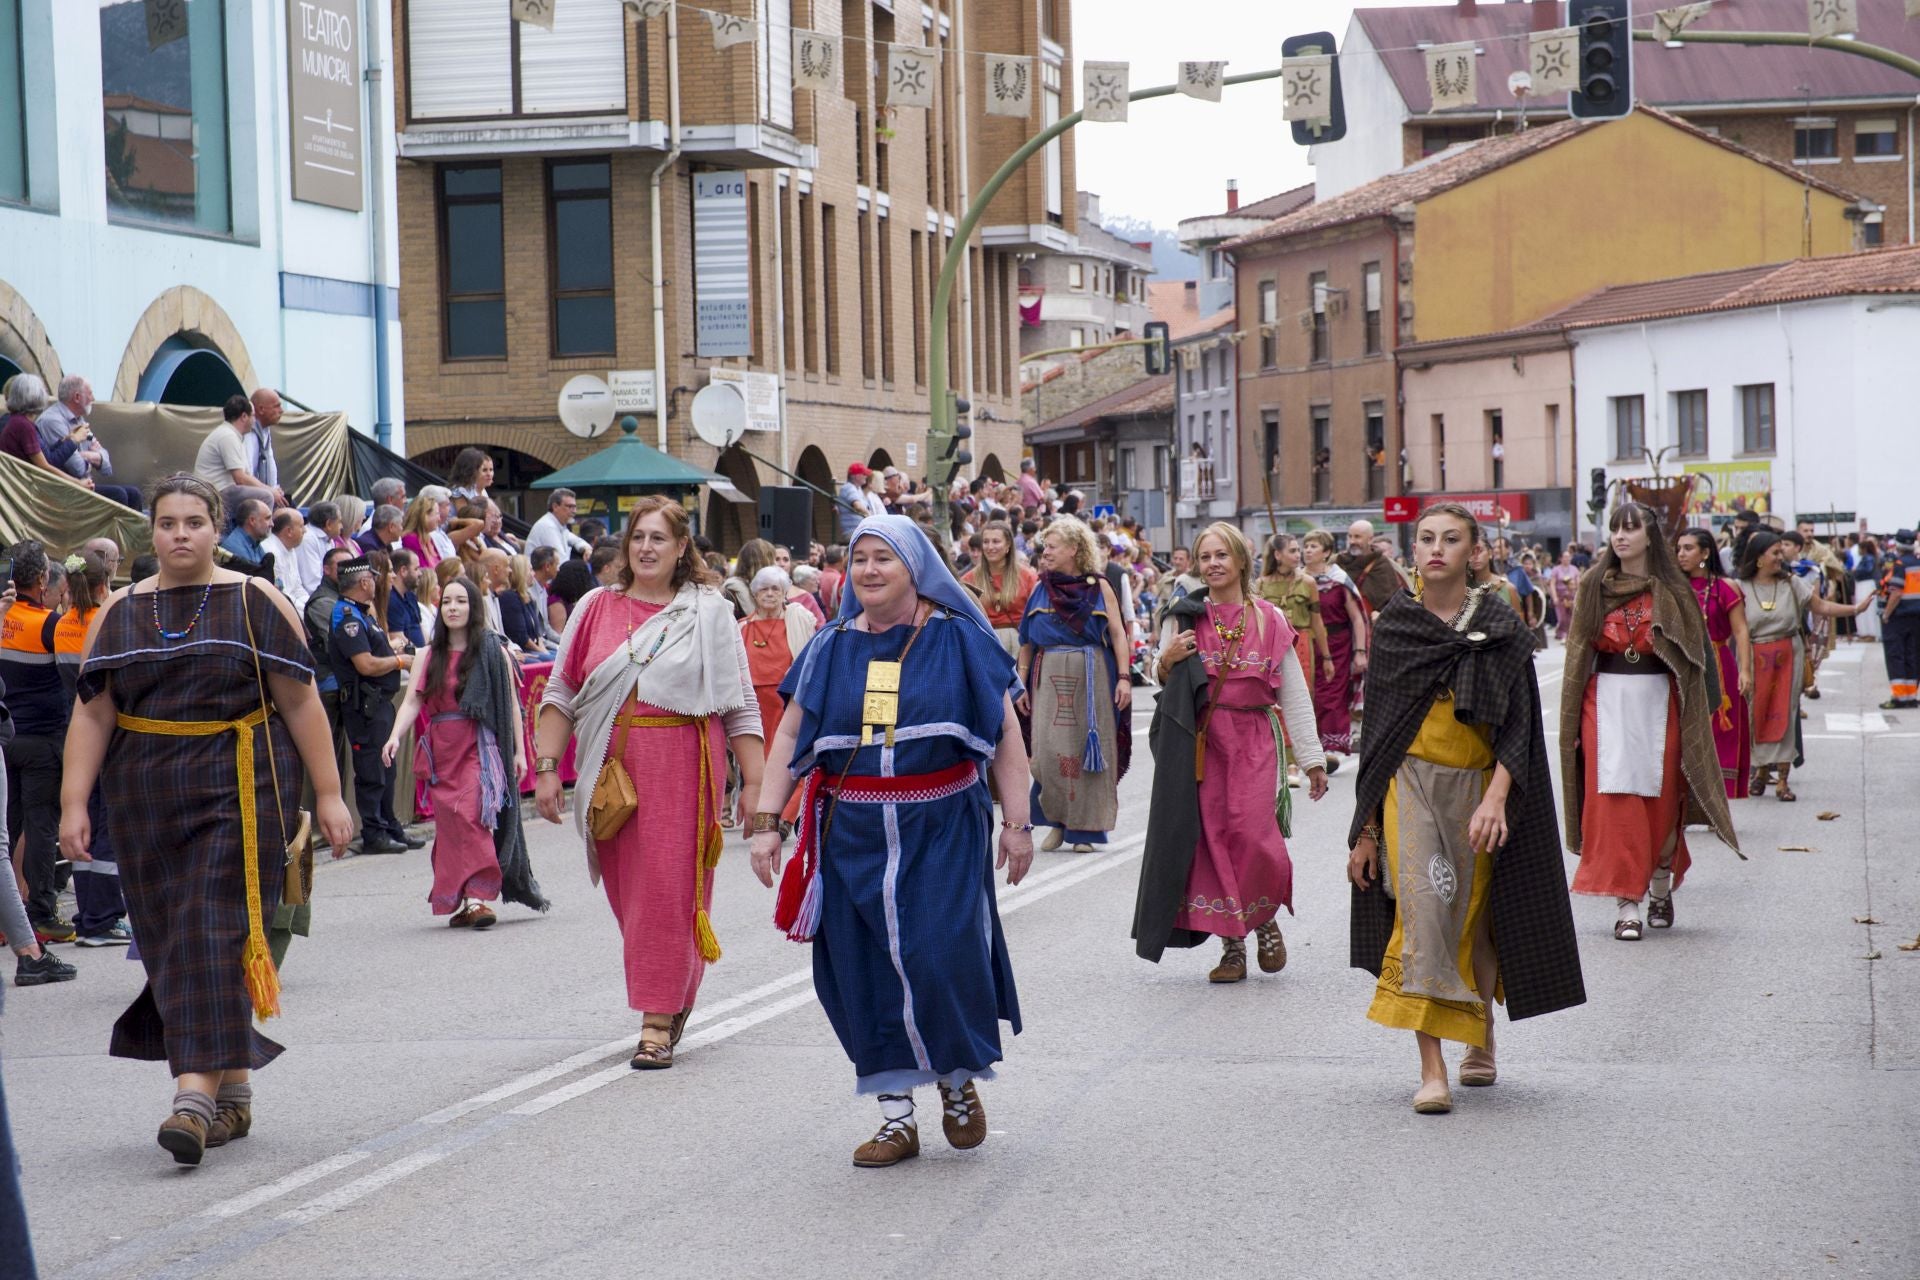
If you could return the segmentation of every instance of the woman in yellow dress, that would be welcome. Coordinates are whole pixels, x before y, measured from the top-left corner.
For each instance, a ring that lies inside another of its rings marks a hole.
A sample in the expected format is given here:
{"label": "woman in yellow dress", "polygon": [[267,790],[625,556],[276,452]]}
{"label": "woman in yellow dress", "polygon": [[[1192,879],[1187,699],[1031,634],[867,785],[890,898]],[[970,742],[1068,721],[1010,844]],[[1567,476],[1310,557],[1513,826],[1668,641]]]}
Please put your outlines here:
{"label": "woman in yellow dress", "polygon": [[1425,509],[1414,534],[1422,596],[1397,595],[1376,618],[1366,692],[1368,715],[1350,844],[1349,877],[1354,887],[1350,962],[1378,977],[1369,1016],[1374,1022],[1416,1032],[1422,1078],[1412,1106],[1422,1114],[1446,1113],[1452,1105],[1442,1040],[1466,1043],[1460,1083],[1484,1087],[1496,1082],[1492,1007],[1503,998],[1512,1020],[1575,1005],[1585,999],[1552,794],[1530,630],[1493,590],[1468,585],[1478,525],[1460,504],[1442,502]]}

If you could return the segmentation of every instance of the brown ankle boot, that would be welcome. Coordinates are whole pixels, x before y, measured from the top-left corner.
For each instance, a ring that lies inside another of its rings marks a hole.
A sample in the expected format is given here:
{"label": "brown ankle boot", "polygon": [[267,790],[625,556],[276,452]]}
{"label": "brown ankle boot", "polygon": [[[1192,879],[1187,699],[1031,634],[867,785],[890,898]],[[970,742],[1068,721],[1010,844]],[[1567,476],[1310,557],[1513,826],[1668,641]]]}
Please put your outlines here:
{"label": "brown ankle boot", "polygon": [[1213,983],[1234,983],[1244,980],[1247,975],[1245,942],[1243,938],[1222,937],[1223,953],[1220,962],[1209,974],[1209,981]]}
{"label": "brown ankle boot", "polygon": [[206,1148],[221,1147],[231,1140],[247,1137],[251,1127],[251,1102],[222,1101],[218,1103],[214,1120],[208,1128],[205,1143]]}
{"label": "brown ankle boot", "polygon": [[200,1163],[207,1144],[207,1126],[199,1116],[185,1111],[179,1111],[171,1115],[160,1127],[157,1137],[158,1144],[171,1153],[177,1164],[196,1166]]}

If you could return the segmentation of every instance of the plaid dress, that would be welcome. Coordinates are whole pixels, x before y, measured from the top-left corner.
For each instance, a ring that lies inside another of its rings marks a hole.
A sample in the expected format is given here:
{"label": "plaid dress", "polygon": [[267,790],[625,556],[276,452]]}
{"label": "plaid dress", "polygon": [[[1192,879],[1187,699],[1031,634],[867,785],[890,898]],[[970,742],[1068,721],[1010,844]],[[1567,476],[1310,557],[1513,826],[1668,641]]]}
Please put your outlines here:
{"label": "plaid dress", "polygon": [[[240,808],[235,792],[237,743],[232,732],[200,737],[167,737],[116,729],[109,743],[101,778],[110,804],[122,889],[149,983],[113,1027],[110,1052],[115,1056],[168,1062],[173,1074],[264,1067],[282,1048],[254,1030],[241,953],[248,929]],[[77,693],[85,702],[107,693],[118,713],[169,721],[225,721],[243,718],[260,706],[239,583],[215,583],[189,637],[172,642],[160,636],[154,610],[169,632],[188,627],[204,588],[180,588],[123,598],[108,613],[79,677]],[[281,896],[285,842],[294,829],[302,786],[299,756],[282,718],[268,721],[287,822],[281,832],[263,729],[254,729],[261,894],[268,919]],[[311,680],[311,658],[304,639],[282,616],[267,591],[257,588],[248,606],[263,673]]]}

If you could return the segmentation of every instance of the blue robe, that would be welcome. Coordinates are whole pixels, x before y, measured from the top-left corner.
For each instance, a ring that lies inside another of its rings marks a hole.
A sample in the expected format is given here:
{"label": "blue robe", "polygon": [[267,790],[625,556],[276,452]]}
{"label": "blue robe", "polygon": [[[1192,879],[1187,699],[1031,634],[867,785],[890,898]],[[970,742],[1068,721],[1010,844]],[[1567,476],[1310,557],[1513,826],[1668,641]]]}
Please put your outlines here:
{"label": "blue robe", "polygon": [[895,747],[858,746],[867,666],[871,659],[898,660],[912,629],[903,625],[875,635],[839,623],[815,636],[783,681],[780,693],[803,709],[792,769],[797,776],[817,766],[830,782],[847,770],[855,777],[929,774],[970,761],[980,770],[972,784],[941,798],[884,803],[842,802],[835,809],[820,855],[821,914],[813,945],[814,979],[819,999],[856,1070],[859,1093],[900,1093],[938,1081],[957,1086],[970,1078],[990,1079],[1001,1055],[1000,1020],[1020,1031],[1018,1001],[993,885],[993,809],[984,774],[1001,734],[1005,694],[1016,685],[1012,661],[989,632],[966,618],[936,609],[904,663]]}

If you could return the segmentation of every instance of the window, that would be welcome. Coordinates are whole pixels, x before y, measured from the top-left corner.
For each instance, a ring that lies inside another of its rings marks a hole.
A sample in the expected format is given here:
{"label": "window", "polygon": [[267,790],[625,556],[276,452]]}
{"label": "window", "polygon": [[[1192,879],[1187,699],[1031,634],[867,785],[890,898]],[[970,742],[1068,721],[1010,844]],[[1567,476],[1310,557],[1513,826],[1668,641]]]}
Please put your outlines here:
{"label": "window", "polygon": [[927,383],[927,278],[925,272],[926,257],[922,245],[925,233],[915,230],[909,233],[912,320],[913,326],[913,376],[915,385],[924,387]]}
{"label": "window", "polygon": [[1231,481],[1234,463],[1237,453],[1233,432],[1232,411],[1223,408],[1220,413],[1220,429],[1218,450],[1216,454],[1216,479],[1221,482]]}
{"label": "window", "polygon": [[1275,282],[1268,280],[1260,282],[1258,287],[1259,307],[1259,320],[1261,325],[1260,348],[1261,368],[1266,369],[1277,368],[1278,344],[1277,317],[1278,313],[1277,292]]}
{"label": "window", "polygon": [[1312,471],[1312,503],[1323,504],[1331,502],[1331,447],[1330,408],[1316,405],[1311,412]]}
{"label": "window", "polygon": [[1137,449],[1131,447],[1120,450],[1117,489],[1128,491],[1138,488],[1136,481],[1136,459]]}
{"label": "window", "polygon": [[1226,255],[1220,249],[1209,249],[1207,253],[1208,278],[1212,280],[1223,280],[1229,278],[1229,274],[1226,263]]}
{"label": "window", "polygon": [[1894,117],[1856,120],[1854,150],[1856,159],[1896,159],[1900,158],[1899,133],[1899,121]]}
{"label": "window", "polygon": [[1863,220],[1861,228],[1861,238],[1863,247],[1876,247],[1884,244],[1884,212],[1869,213]]}
{"label": "window", "polygon": [[1084,289],[1084,265],[1079,262],[1068,262],[1067,267],[1067,288],[1077,291]]}
{"label": "window", "polygon": [[1170,447],[1165,445],[1155,445],[1153,453],[1153,476],[1152,485],[1155,490],[1163,493],[1169,488],[1170,476]]}
{"label": "window", "polygon": [[1794,121],[1794,161],[1799,162],[1829,161],[1838,159],[1838,131],[1834,120],[1803,119]]}
{"label": "window", "polygon": [[1210,377],[1211,353],[1201,349],[1197,354],[1199,390],[1204,391],[1209,390],[1211,386]]}
{"label": "window", "polygon": [[154,48],[149,46],[147,4],[107,1],[99,10],[107,201],[109,219],[135,220],[216,233],[231,230],[224,21],[221,0],[184,0],[185,35]]}
{"label": "window", "polygon": [[1278,410],[1263,410],[1261,416],[1263,473],[1270,476],[1278,473],[1280,458],[1280,418]]}
{"label": "window", "polygon": [[1685,457],[1705,457],[1708,451],[1708,397],[1704,389],[1675,392],[1672,397],[1672,414],[1675,426],[1675,441],[1679,455]]}
{"label": "window", "polygon": [[[799,366],[800,348],[796,340],[793,286],[794,262],[783,261],[779,280],[782,321],[782,340],[787,370],[797,370]],[[793,233],[792,196],[786,183],[776,180],[775,193],[778,206],[777,212],[779,241],[785,251],[782,257],[790,257],[798,247]]]}
{"label": "window", "polygon": [[890,385],[895,381],[896,369],[893,334],[894,306],[892,291],[892,254],[890,244],[891,223],[889,217],[881,216],[877,222],[877,245],[876,264],[878,281],[880,330],[879,337],[881,374],[883,382]]}
{"label": "window", "polygon": [[826,372],[830,377],[840,374],[840,358],[838,317],[839,286],[837,267],[837,220],[834,206],[823,203],[821,207],[821,225],[822,247],[821,266],[825,292],[822,339],[825,347]]}
{"label": "window", "polygon": [[1740,409],[1742,440],[1742,451],[1746,453],[1772,453],[1775,449],[1775,384],[1751,384],[1736,388]]}
{"label": "window", "polygon": [[559,357],[614,354],[615,346],[610,160],[598,159],[585,161],[549,161],[547,168],[547,185],[551,302],[552,354]]}
{"label": "window", "polygon": [[1330,349],[1327,308],[1327,281],[1325,273],[1312,273],[1309,278],[1309,293],[1311,301],[1311,346],[1310,361],[1315,364],[1330,361]]}
{"label": "window", "polygon": [[[1062,201],[1062,150],[1060,138],[1056,138],[1045,145],[1044,160],[1045,208],[1049,222],[1058,225],[1063,224]],[[1062,96],[1061,85],[1062,72],[1059,64],[1043,58],[1042,75],[1042,125],[1049,128],[1060,121]]]}
{"label": "window", "polygon": [[1363,268],[1365,323],[1365,353],[1369,355],[1380,354],[1382,350],[1382,285],[1380,263],[1366,263]]}
{"label": "window", "polygon": [[1646,448],[1645,430],[1644,397],[1640,395],[1609,397],[1610,410],[1613,426],[1614,458],[1618,460],[1640,460]]}
{"label": "window", "polygon": [[1064,482],[1068,484],[1093,484],[1096,478],[1095,463],[1095,445],[1090,441],[1065,445],[1062,450],[1062,470]]}
{"label": "window", "polygon": [[813,196],[807,192],[799,194],[799,235],[795,243],[800,267],[802,326],[805,372],[816,375],[819,370],[819,339],[817,289],[817,260]]}
{"label": "window", "polygon": [[28,197],[26,154],[25,98],[21,0],[0,0],[0,200],[24,202]]}
{"label": "window", "polygon": [[1477,140],[1488,135],[1485,125],[1460,124],[1456,125],[1426,125],[1422,131],[1422,157],[1430,156],[1459,143]]}
{"label": "window", "polygon": [[873,286],[873,265],[872,216],[869,210],[857,210],[857,225],[859,339],[863,380],[873,382],[876,371],[873,333],[870,319],[871,293]]}
{"label": "window", "polygon": [[471,167],[444,167],[439,170],[441,259],[444,306],[444,354],[447,359],[498,359],[506,356],[506,335],[502,229],[501,170],[497,164]]}
{"label": "window", "polygon": [[1446,441],[1446,427],[1444,414],[1433,414],[1430,420],[1432,436],[1434,443],[1435,469],[1435,489],[1444,492],[1447,484]]}
{"label": "window", "polygon": [[1084,329],[1076,327],[1069,330],[1068,343],[1070,347],[1078,348],[1086,345]]}
{"label": "window", "polygon": [[1197,373],[1189,351],[1189,360],[1183,366],[1185,389],[1186,394],[1190,396],[1195,393],[1197,385]]}
{"label": "window", "polygon": [[1366,495],[1369,502],[1379,501],[1385,497],[1385,426],[1384,406],[1379,402],[1369,402],[1363,405],[1366,442]]}
{"label": "window", "polygon": [[793,25],[792,0],[761,0],[759,6],[759,86],[761,120],[776,127],[791,130],[794,125],[794,76],[791,31]]}

